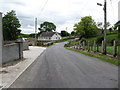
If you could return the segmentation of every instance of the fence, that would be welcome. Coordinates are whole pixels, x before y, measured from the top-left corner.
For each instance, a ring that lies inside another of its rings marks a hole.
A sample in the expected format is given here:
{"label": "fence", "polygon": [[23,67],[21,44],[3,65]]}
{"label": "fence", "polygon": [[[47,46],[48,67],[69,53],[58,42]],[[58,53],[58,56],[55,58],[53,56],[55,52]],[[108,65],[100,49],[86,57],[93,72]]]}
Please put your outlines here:
{"label": "fence", "polygon": [[[81,42],[73,43],[73,41],[71,45],[71,42],[70,42],[64,46],[68,47],[80,50],[85,50],[89,52],[95,52],[93,53],[98,52],[104,54],[104,42],[103,40],[101,44],[97,44],[96,41],[92,42],[92,43],[88,41],[89,42],[82,41],[84,42]],[[118,57],[116,58],[120,59],[120,44],[114,40],[112,44],[110,46],[110,43],[107,43],[106,46],[106,54],[111,55],[114,57]]]}

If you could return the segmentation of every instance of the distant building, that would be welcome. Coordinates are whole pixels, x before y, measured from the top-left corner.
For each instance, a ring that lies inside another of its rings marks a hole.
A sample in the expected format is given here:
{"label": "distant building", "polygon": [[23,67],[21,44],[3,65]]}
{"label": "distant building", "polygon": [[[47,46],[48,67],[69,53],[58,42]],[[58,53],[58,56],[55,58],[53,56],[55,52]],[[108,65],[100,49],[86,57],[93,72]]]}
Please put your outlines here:
{"label": "distant building", "polygon": [[44,32],[40,34],[38,34],[38,40],[50,41],[53,40],[51,41],[56,40],[60,40],[61,38],[61,36],[56,32]]}
{"label": "distant building", "polygon": [[118,3],[118,21],[120,21],[120,0]]}

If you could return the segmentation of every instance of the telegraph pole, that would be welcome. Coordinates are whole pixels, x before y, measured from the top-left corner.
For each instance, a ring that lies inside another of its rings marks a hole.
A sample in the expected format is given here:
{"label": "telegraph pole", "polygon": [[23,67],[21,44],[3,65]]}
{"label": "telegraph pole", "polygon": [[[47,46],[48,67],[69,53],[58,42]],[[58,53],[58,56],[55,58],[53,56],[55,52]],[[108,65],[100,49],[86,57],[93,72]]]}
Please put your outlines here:
{"label": "telegraph pole", "polygon": [[37,18],[35,18],[35,39],[37,39]]}
{"label": "telegraph pole", "polygon": [[66,28],[66,38],[67,36],[67,26]]}
{"label": "telegraph pole", "polygon": [[104,0],[104,43],[103,50],[103,54],[106,54],[106,32],[107,26],[106,28],[107,18],[107,2],[108,1]]}

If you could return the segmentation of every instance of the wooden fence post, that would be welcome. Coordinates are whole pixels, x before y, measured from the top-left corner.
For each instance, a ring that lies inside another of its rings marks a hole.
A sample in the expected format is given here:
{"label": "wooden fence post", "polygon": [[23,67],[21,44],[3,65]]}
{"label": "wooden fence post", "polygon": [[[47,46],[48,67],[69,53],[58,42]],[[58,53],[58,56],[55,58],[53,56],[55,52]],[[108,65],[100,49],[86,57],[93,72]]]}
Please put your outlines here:
{"label": "wooden fence post", "polygon": [[97,52],[99,52],[99,45],[97,43]]}
{"label": "wooden fence post", "polygon": [[87,47],[89,53],[90,49],[90,42],[88,40],[88,49]]}
{"label": "wooden fence post", "polygon": [[116,42],[114,39],[113,46],[113,57],[116,57],[117,53],[117,49]]}
{"label": "wooden fence post", "polygon": [[104,41],[102,41],[102,53],[104,53]]}
{"label": "wooden fence post", "polygon": [[85,50],[85,41],[83,41],[83,50]]}
{"label": "wooden fence post", "polygon": [[94,41],[93,51],[96,52],[96,41]]}
{"label": "wooden fence post", "polygon": [[120,60],[120,43],[119,41],[118,50],[117,58]]}

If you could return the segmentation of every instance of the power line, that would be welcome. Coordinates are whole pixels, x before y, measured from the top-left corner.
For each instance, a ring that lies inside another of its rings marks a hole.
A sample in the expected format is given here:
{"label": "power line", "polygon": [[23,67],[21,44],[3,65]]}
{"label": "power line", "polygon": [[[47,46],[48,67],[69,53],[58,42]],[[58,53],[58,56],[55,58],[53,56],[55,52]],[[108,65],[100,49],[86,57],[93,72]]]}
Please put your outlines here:
{"label": "power line", "polygon": [[46,1],[41,9],[41,11],[39,16],[39,18],[45,8],[48,2],[48,0],[46,0]]}
{"label": "power line", "polygon": [[[35,20],[35,38],[37,38],[37,25],[38,17],[36,17]],[[41,11],[39,16],[39,18],[45,8],[46,4],[47,6],[48,0],[46,0],[46,1],[42,8],[41,7]]]}
{"label": "power line", "polygon": [[112,0],[110,0],[112,10],[112,14],[114,22],[115,24],[115,19],[113,6]]}

